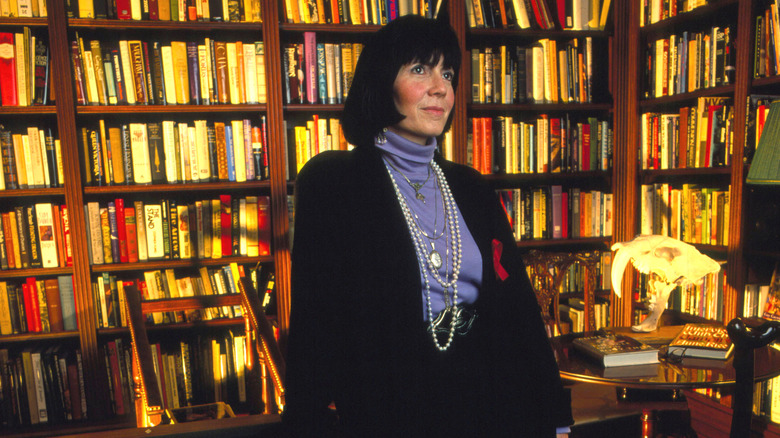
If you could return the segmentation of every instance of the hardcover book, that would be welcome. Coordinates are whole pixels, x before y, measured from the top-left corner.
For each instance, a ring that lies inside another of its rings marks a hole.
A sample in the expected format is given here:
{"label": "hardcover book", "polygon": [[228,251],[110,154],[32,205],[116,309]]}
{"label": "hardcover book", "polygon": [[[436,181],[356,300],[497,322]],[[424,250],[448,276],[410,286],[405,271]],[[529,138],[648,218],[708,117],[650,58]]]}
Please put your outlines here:
{"label": "hardcover book", "polygon": [[733,350],[734,346],[729,337],[725,327],[708,324],[702,324],[690,323],[685,325],[680,332],[668,346],[668,355],[672,357],[691,357],[700,358],[719,359],[723,360],[728,358]]}
{"label": "hardcover book", "polygon": [[626,335],[610,335],[604,336],[599,335],[593,336],[578,338],[573,341],[574,347],[580,351],[600,361],[604,367],[636,365],[658,363],[658,349],[650,346]]}

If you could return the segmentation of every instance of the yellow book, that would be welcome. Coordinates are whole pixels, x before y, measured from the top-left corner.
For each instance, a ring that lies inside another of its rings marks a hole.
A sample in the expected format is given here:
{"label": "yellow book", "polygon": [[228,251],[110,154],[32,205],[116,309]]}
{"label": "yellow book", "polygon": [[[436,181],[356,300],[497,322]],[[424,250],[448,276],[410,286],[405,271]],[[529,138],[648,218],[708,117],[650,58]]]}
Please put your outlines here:
{"label": "yellow book", "polygon": [[188,64],[186,43],[182,41],[172,41],[171,44],[172,59],[173,75],[176,98],[176,103],[181,104],[190,104],[189,76],[188,73]]}
{"label": "yellow book", "polygon": [[222,258],[221,229],[221,204],[219,199],[211,199],[212,225],[212,253],[211,258]]}
{"label": "yellow book", "polygon": [[257,77],[256,81],[258,94],[257,99],[258,103],[263,104],[267,103],[267,91],[265,67],[264,44],[261,40],[255,43],[255,51],[256,73]]}
{"label": "yellow book", "polygon": [[[93,0],[76,0],[78,3],[78,18],[95,18],[94,5]],[[11,0],[14,2],[17,0]]]}
{"label": "yellow book", "polygon": [[122,136],[121,131],[119,127],[110,127],[108,130],[108,138],[109,148],[111,152],[111,162],[113,182],[116,184],[123,184],[125,180],[123,157]]}
{"label": "yellow book", "polygon": [[119,40],[119,49],[121,61],[122,74],[124,79],[125,96],[129,105],[132,105],[136,103],[136,88],[129,47],[127,40]]}
{"label": "yellow book", "polygon": [[18,103],[19,106],[26,106],[30,104],[30,99],[28,87],[29,85],[29,58],[25,56],[25,47],[28,43],[26,40],[24,33],[17,33],[13,35],[15,40],[14,45],[15,54],[14,55],[15,59]]}
{"label": "yellow book", "polygon": [[161,46],[161,57],[163,69],[163,78],[165,93],[165,100],[167,104],[172,105],[177,103],[177,95],[176,90],[177,90],[174,72],[174,65],[171,45]]}
{"label": "yellow book", "polygon": [[[240,40],[235,43],[236,57],[236,63],[235,67],[237,88],[237,101],[240,105],[246,103],[246,84],[245,75],[244,52],[243,44]],[[230,64],[228,66],[230,69]]]}
{"label": "yellow book", "polygon": [[244,103],[254,104],[258,103],[258,97],[257,80],[258,76],[256,71],[257,63],[255,59],[256,55],[255,43],[242,44],[243,55],[244,89]]}
{"label": "yellow book", "polygon": [[234,104],[240,104],[239,87],[238,59],[237,52],[237,47],[235,42],[228,42],[226,45],[226,55],[228,79],[229,99],[229,103]]}
{"label": "yellow book", "polygon": [[113,260],[111,248],[111,235],[109,223],[108,209],[104,207],[99,208],[100,219],[100,223],[103,247],[102,246],[104,261],[108,264],[113,263]]}

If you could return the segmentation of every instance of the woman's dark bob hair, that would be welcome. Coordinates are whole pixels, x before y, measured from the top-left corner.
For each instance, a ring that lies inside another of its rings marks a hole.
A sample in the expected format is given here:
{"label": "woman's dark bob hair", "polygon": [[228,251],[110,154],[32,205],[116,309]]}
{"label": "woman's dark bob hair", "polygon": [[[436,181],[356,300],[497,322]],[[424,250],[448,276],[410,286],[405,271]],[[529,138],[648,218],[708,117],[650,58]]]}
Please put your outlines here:
{"label": "woman's dark bob hair", "polygon": [[[357,147],[373,143],[373,139],[383,128],[397,124],[405,117],[396,110],[393,98],[393,85],[401,67],[412,62],[420,62],[434,67],[442,58],[444,68],[450,68],[456,73],[452,80],[453,91],[457,89],[458,76],[461,60],[460,46],[456,35],[444,16],[437,19],[430,19],[415,15],[407,15],[395,19],[375,33],[365,46],[358,61],[349,93],[345,103],[341,123],[346,140]],[[452,119],[452,112],[444,130],[448,130]]]}

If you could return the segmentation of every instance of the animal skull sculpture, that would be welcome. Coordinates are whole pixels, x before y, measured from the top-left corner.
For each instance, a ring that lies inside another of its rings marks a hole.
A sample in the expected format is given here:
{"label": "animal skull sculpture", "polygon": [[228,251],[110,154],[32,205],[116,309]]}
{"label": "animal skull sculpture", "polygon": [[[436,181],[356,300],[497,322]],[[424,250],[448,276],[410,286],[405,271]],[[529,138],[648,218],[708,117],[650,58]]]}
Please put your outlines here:
{"label": "animal skull sculpture", "polygon": [[649,283],[650,295],[649,309],[651,312],[642,323],[632,326],[632,330],[639,332],[649,332],[655,330],[661,315],[665,309],[671,292],[679,285],[700,284],[706,275],[720,271],[720,264],[709,257],[700,253],[694,246],[673,238],[657,235],[639,235],[631,241],[615,243],[611,248],[615,253],[611,273],[612,284],[616,295],[621,298],[621,284],[624,271],[629,261],[639,272],[650,275]]}

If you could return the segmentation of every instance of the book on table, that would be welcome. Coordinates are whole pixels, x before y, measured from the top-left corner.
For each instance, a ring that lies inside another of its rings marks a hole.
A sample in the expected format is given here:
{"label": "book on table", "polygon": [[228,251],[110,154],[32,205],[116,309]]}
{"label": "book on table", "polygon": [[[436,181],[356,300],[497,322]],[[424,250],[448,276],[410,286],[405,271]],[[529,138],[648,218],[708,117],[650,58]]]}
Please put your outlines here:
{"label": "book on table", "polygon": [[618,334],[600,335],[577,338],[573,340],[573,344],[577,349],[590,356],[600,361],[604,367],[638,365],[659,363],[658,354],[659,350],[629,336]]}
{"label": "book on table", "polygon": [[685,325],[681,331],[669,345],[667,354],[671,357],[682,357],[716,359],[724,360],[729,357],[734,347],[725,327],[717,325],[689,323]]}

